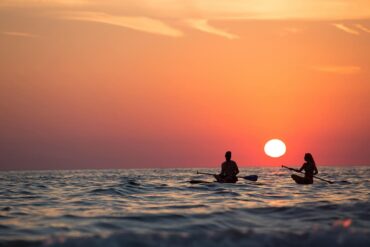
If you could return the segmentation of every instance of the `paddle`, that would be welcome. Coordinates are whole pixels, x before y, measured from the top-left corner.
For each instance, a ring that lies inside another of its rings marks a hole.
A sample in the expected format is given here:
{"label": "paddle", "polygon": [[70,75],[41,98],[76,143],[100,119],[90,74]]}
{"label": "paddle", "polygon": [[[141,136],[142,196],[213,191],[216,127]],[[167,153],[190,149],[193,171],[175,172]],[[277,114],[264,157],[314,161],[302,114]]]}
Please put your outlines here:
{"label": "paddle", "polygon": [[[304,174],[305,173],[296,169],[292,168],[282,165],[282,167],[290,170],[293,171]],[[316,176],[312,176],[315,178],[326,182],[330,184],[332,184],[335,182],[327,180],[326,180]]]}
{"label": "paddle", "polygon": [[[258,176],[256,175],[251,175],[247,176],[237,176],[238,178],[242,178],[246,180],[252,181],[256,181],[258,180]],[[197,174],[210,175],[214,176],[215,175],[217,174],[206,173],[197,171]]]}

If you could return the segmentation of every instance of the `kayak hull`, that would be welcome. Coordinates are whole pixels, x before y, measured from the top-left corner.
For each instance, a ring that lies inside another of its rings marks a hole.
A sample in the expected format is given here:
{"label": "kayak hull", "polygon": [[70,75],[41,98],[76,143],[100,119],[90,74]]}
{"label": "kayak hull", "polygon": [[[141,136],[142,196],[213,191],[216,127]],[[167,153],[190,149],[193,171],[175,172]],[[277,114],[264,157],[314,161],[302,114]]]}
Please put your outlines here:
{"label": "kayak hull", "polygon": [[312,181],[311,181],[308,179],[304,177],[302,177],[294,174],[290,176],[292,177],[291,178],[298,184],[311,184],[314,182]]}

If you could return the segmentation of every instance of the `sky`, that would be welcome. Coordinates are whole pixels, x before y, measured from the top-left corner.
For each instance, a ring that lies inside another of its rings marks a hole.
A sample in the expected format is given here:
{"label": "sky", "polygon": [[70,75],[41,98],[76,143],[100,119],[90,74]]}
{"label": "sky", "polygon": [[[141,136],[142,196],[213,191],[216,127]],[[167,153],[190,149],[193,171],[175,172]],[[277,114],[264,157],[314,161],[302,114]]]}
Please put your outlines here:
{"label": "sky", "polygon": [[[366,0],[273,0],[267,1],[245,0],[24,0],[0,0],[0,170],[47,169],[129,168],[206,167],[218,169],[226,151],[231,149],[234,159],[240,167],[259,166],[302,165],[305,152],[312,153],[318,165],[370,165],[370,2]],[[268,157],[264,152],[264,144],[273,137],[285,141],[287,153],[279,158]]]}

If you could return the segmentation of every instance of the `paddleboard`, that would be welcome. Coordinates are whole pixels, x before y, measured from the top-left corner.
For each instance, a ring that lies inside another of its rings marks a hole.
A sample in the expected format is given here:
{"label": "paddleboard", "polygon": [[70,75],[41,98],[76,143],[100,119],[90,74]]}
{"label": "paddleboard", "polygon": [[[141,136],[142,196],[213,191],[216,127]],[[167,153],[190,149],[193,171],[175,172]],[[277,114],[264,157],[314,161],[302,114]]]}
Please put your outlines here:
{"label": "paddleboard", "polygon": [[298,184],[312,184],[303,177],[293,174],[292,173],[291,178]]}

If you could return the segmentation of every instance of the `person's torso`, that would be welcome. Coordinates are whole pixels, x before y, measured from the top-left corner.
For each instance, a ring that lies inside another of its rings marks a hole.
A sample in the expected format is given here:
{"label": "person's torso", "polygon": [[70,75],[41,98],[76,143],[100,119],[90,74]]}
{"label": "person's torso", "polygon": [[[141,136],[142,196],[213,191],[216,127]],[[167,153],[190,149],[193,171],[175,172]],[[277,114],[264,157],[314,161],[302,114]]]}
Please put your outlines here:
{"label": "person's torso", "polygon": [[230,161],[226,161],[222,164],[223,170],[223,175],[226,176],[236,176],[237,172],[237,166],[235,162],[231,160]]}
{"label": "person's torso", "polygon": [[306,162],[304,166],[305,176],[308,177],[313,177],[314,169],[314,165],[312,163],[308,162],[307,163]]}

